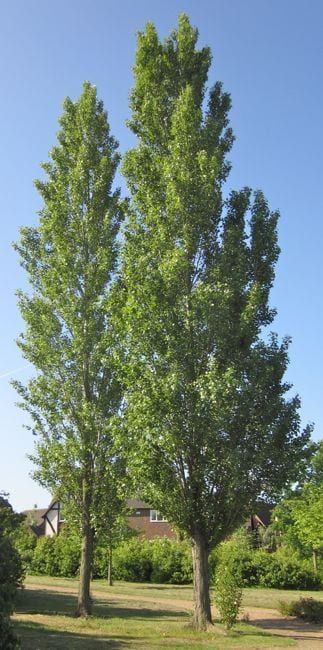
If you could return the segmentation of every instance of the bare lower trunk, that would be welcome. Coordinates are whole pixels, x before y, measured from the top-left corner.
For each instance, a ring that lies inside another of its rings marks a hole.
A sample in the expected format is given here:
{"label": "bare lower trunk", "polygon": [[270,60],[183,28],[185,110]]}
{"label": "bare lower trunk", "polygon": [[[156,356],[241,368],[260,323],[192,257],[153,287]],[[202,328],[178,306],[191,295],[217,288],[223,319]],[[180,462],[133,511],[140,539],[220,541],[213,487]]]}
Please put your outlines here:
{"label": "bare lower trunk", "polygon": [[112,547],[110,544],[108,551],[108,584],[109,586],[113,586],[112,567]]}
{"label": "bare lower trunk", "polygon": [[212,622],[209,589],[209,578],[208,555],[207,545],[203,537],[200,533],[197,533],[192,540],[193,573],[194,581],[194,603],[193,626],[199,630],[205,630]]}
{"label": "bare lower trunk", "polygon": [[91,603],[90,588],[92,567],[93,551],[93,531],[90,522],[90,498],[85,485],[84,490],[84,494],[82,520],[82,535],[81,556],[80,573],[78,597],[78,602],[76,614],[77,616],[86,617],[91,614]]}
{"label": "bare lower trunk", "polygon": [[317,573],[318,567],[318,554],[317,550],[313,550],[313,556],[312,554],[313,560],[313,564],[314,572]]}

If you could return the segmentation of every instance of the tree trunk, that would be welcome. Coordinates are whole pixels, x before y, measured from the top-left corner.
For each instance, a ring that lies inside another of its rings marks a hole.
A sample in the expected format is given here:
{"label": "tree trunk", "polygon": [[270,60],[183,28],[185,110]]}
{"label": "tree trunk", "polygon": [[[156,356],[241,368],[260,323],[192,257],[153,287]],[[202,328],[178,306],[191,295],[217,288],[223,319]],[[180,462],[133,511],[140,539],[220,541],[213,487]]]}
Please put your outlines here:
{"label": "tree trunk", "polygon": [[109,586],[113,586],[112,567],[112,546],[110,543],[108,551],[108,584]]}
{"label": "tree trunk", "polygon": [[312,559],[313,557],[313,564],[314,572],[317,573],[318,568],[318,564],[317,560],[318,558],[318,554],[317,550],[313,550]]}
{"label": "tree trunk", "polygon": [[202,534],[197,533],[192,540],[193,573],[194,581],[194,604],[193,625],[196,630],[205,630],[212,622],[209,588],[209,579],[208,552],[207,545]]}
{"label": "tree trunk", "polygon": [[80,575],[79,583],[78,602],[76,614],[77,616],[86,617],[91,614],[91,603],[90,588],[92,567],[93,551],[93,530],[90,521],[90,490],[84,481],[83,490],[83,502],[82,525],[82,539],[81,552]]}

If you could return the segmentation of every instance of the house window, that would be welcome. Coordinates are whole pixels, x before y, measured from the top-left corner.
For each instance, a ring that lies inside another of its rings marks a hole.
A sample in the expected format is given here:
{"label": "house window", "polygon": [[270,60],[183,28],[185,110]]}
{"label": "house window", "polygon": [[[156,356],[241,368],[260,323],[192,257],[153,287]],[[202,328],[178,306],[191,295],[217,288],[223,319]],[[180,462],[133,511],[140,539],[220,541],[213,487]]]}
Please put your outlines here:
{"label": "house window", "polygon": [[166,522],[167,520],[156,510],[150,510],[150,521],[153,522]]}

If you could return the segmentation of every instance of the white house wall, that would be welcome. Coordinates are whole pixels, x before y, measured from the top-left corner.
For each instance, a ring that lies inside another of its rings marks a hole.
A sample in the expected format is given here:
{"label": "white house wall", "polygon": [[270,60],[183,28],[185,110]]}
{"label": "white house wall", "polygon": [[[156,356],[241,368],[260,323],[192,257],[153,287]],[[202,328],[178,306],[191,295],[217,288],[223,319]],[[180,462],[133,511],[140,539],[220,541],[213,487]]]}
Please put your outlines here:
{"label": "white house wall", "polygon": [[53,506],[47,513],[45,519],[45,536],[52,536],[58,532],[58,518],[59,512],[58,505],[57,501]]}

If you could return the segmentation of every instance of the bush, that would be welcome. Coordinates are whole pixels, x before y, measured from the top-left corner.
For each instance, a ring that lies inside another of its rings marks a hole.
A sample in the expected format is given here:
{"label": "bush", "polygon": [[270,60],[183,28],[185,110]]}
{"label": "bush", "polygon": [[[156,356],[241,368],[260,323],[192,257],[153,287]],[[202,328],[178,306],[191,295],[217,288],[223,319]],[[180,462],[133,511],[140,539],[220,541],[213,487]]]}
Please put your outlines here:
{"label": "bush", "polygon": [[215,595],[214,593],[215,602],[219,612],[221,621],[226,625],[228,631],[236,623],[241,605],[242,597],[242,580],[241,573],[236,568],[237,564],[236,561],[237,547],[234,541],[222,545],[220,553],[220,560],[217,565],[216,576],[214,584],[215,588]]}
{"label": "bush", "polygon": [[153,568],[149,546],[147,541],[134,538],[121,544],[115,550],[113,556],[113,574],[116,579],[135,582],[149,582],[150,580]]}
{"label": "bush", "polygon": [[309,622],[319,623],[323,623],[323,602],[316,600],[312,598],[301,598],[297,601],[287,602],[279,602],[279,610],[283,615],[294,616],[300,618]]}
{"label": "bush", "polygon": [[93,563],[93,577],[98,578],[107,579],[108,573],[108,563],[109,559],[108,554],[108,548],[101,546],[95,548]]}
{"label": "bush", "polygon": [[0,537],[0,613],[8,616],[12,613],[17,590],[17,588],[21,586],[23,574],[22,564],[18,553],[11,543],[10,539],[6,538]]}
{"label": "bush", "polygon": [[65,527],[60,534],[54,538],[55,540],[55,546],[54,550],[55,556],[55,563],[52,567],[57,571],[56,575],[67,577],[73,577],[77,575],[79,571],[81,550],[81,545],[79,536],[73,532],[69,532]]}
{"label": "bush", "polygon": [[255,552],[252,548],[250,536],[247,531],[239,530],[238,532],[232,539],[222,543],[213,550],[210,555],[210,568],[212,580],[215,580],[217,569],[222,560],[223,557],[226,553],[226,548],[230,549],[230,564],[234,573],[240,576],[242,586],[253,586],[258,584],[258,577],[256,567],[253,562]]}
{"label": "bush", "polygon": [[62,531],[60,535],[51,536],[38,538],[30,565],[30,569],[31,573],[42,575],[73,577],[78,574],[80,559],[80,542],[79,538],[75,533],[71,533],[67,529]]}
{"label": "bush", "polygon": [[[113,552],[113,573],[115,578],[126,581],[183,584],[191,582],[192,578],[192,564],[190,547],[187,542],[172,540],[165,538],[157,538],[150,540],[145,540],[138,538],[133,538],[122,543]],[[97,559],[95,567],[97,572],[99,565],[104,571],[104,578],[107,574],[107,552],[101,549],[96,555]]]}
{"label": "bush", "polygon": [[17,589],[22,585],[23,575],[23,569],[20,557],[12,542],[11,537],[21,522],[21,517],[14,512],[5,495],[0,495],[0,647],[4,650],[13,650],[19,647],[19,643],[12,629],[9,617],[13,610]]}
{"label": "bush", "polygon": [[257,584],[264,587],[292,589],[308,589],[320,587],[320,579],[314,574],[313,570],[310,569],[303,563],[294,559],[288,560],[282,558],[276,553],[269,554],[264,551],[256,551],[253,558],[253,565],[255,568],[255,575],[257,578]]}
{"label": "bush", "polygon": [[28,524],[22,522],[18,529],[15,532],[13,538],[13,543],[20,556],[25,573],[30,571],[33,558],[34,552],[37,542],[37,537]]}
{"label": "bush", "polygon": [[160,583],[185,584],[192,582],[192,563],[191,550],[187,542],[171,540],[164,538],[157,538],[149,542],[152,565],[151,582]]}
{"label": "bush", "polygon": [[13,630],[9,617],[5,616],[0,613],[0,648],[3,650],[15,650],[20,648],[20,643]]}
{"label": "bush", "polygon": [[45,537],[40,537],[37,541],[31,565],[31,572],[37,574],[54,576],[59,575],[57,560],[55,554],[55,540],[54,536],[51,537],[47,536]]}
{"label": "bush", "polygon": [[[243,586],[258,586],[284,589],[312,589],[319,588],[321,583],[320,577],[315,573],[307,561],[301,561],[294,553],[290,557],[285,553],[277,552],[273,553],[263,550],[253,550],[244,543],[240,546],[236,541],[232,549],[232,570],[241,576]],[[213,576],[216,574],[217,566],[220,561],[221,553],[221,548],[232,542],[225,542],[212,552],[211,557],[211,567]]]}

